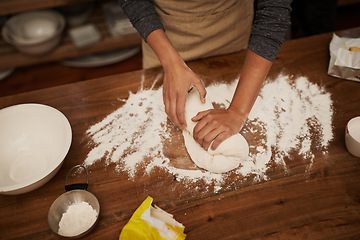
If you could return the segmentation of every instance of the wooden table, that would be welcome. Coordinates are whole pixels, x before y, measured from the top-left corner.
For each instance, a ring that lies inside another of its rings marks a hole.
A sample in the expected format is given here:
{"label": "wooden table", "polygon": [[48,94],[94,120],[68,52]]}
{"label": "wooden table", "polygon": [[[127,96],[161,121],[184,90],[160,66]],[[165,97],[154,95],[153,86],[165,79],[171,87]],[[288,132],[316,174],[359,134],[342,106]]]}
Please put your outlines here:
{"label": "wooden table", "polygon": [[[206,186],[201,185],[197,188],[188,189],[180,182],[174,181],[172,175],[158,171],[146,177],[139,177],[135,181],[129,180],[127,174],[115,171],[112,165],[105,167],[105,162],[98,162],[90,167],[90,185],[88,190],[98,197],[101,207],[100,219],[95,228],[83,239],[117,239],[122,229],[136,209],[147,196],[153,197],[156,205],[174,215],[175,219],[184,224],[187,239],[360,239],[360,160],[347,152],[344,142],[344,129],[348,120],[360,114],[360,83],[336,78],[327,75],[329,56],[328,46],[332,35],[331,33],[285,42],[269,74],[270,78],[277,76],[280,72],[297,76],[305,76],[312,82],[320,85],[331,94],[334,110],[333,123],[334,140],[331,142],[327,153],[315,159],[310,173],[304,174],[306,163],[300,159],[295,159],[288,164],[289,172],[274,168],[269,174],[270,180],[257,182],[243,179],[242,183],[235,189],[227,189],[219,192],[205,191]],[[68,117],[73,129],[73,138],[72,145],[62,167],[55,177],[42,187],[26,194],[12,196],[0,195],[0,239],[59,239],[49,228],[47,222],[47,213],[52,202],[64,192],[64,179],[71,166],[82,163],[90,150],[85,131],[124,104],[119,98],[128,98],[129,91],[137,92],[140,87],[141,79],[145,78],[145,87],[150,87],[160,70],[152,69],[145,71],[139,71],[11,96],[0,99],[0,109],[15,104],[34,102],[50,105],[60,110]],[[245,52],[195,61],[190,63],[191,68],[208,83],[215,79],[231,80],[240,74],[244,60]],[[360,28],[339,32],[343,36],[353,36],[360,37]],[[177,147],[184,143],[175,141],[172,147]]]}

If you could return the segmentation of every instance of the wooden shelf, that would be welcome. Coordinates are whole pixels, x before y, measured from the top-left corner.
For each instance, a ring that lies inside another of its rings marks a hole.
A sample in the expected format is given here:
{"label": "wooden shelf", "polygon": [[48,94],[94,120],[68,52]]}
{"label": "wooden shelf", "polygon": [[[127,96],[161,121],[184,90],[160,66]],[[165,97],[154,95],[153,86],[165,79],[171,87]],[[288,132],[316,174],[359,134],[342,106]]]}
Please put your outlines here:
{"label": "wooden shelf", "polygon": [[0,15],[7,15],[19,12],[34,10],[38,9],[49,8],[67,5],[84,2],[88,2],[91,0],[53,0],[49,1],[43,0],[1,0],[0,3]]}
{"label": "wooden shelf", "polygon": [[338,0],[338,6],[346,6],[356,4],[360,4],[360,0]]}
{"label": "wooden shelf", "polygon": [[34,65],[49,62],[57,61],[63,59],[87,55],[89,54],[103,52],[117,49],[130,47],[140,45],[141,39],[138,34],[126,35],[128,36],[118,37],[114,38],[114,37],[105,36],[102,41],[88,48],[83,49],[79,49],[75,47],[68,37],[64,38],[60,46],[50,53],[42,56],[28,56],[20,53],[16,50],[7,44],[4,46],[4,42],[0,42],[0,55],[2,60],[0,62],[0,69],[4,69],[8,68]]}
{"label": "wooden shelf", "polygon": [[[102,35],[102,41],[99,42],[89,47],[82,49],[77,48],[72,42],[68,34],[68,29],[65,29],[60,45],[53,51],[47,54],[40,56],[30,56],[20,53],[12,46],[1,39],[0,40],[0,55],[1,59],[0,64],[0,69],[4,69],[8,68],[34,65],[43,63],[56,61],[64,59],[82,56],[90,54],[130,47],[141,45],[141,38],[138,34],[134,34],[116,37],[113,37],[108,31],[103,12],[101,7],[96,7],[88,22],[93,24],[98,28]],[[65,2],[63,1],[57,0],[60,2]],[[21,0],[15,0],[18,2]]]}

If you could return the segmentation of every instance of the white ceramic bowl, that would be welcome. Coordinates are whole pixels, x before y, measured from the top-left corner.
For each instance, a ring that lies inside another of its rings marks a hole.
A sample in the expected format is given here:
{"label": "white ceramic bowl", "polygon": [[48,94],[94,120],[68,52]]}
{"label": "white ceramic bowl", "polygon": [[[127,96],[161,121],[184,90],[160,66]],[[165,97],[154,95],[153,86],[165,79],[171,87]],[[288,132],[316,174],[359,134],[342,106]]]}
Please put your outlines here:
{"label": "white ceramic bowl", "polygon": [[15,47],[21,52],[32,55],[40,55],[48,52],[54,49],[59,44],[65,25],[65,19],[60,13],[50,10],[42,10],[40,11],[36,11],[21,13],[13,16],[6,22],[2,30],[2,35],[4,40]]}
{"label": "white ceramic bowl", "polygon": [[50,180],[59,170],[70,147],[72,138],[72,133],[70,124],[66,117],[58,110],[49,106],[38,104],[21,104],[19,105],[11,106],[0,110],[0,194],[14,195],[31,191],[41,186]]}
{"label": "white ceramic bowl", "polygon": [[345,143],[348,151],[353,155],[357,157],[360,157],[360,116],[353,118],[347,123],[345,134]]}

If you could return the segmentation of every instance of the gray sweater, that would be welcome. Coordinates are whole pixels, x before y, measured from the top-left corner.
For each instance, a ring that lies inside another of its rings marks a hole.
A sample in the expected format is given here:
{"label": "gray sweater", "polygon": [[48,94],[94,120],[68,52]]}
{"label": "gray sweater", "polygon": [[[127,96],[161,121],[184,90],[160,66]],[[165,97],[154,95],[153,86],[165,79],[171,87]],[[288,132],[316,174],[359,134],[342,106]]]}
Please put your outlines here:
{"label": "gray sweater", "polygon": [[[251,35],[248,47],[257,54],[271,61],[274,61],[284,39],[285,33],[290,23],[291,4],[292,0],[258,0],[256,5],[254,22],[252,28]],[[154,7],[154,4],[152,0],[119,0],[121,6],[133,25],[137,30],[143,39],[146,40],[147,36],[153,31],[159,29],[164,29],[164,28]]]}

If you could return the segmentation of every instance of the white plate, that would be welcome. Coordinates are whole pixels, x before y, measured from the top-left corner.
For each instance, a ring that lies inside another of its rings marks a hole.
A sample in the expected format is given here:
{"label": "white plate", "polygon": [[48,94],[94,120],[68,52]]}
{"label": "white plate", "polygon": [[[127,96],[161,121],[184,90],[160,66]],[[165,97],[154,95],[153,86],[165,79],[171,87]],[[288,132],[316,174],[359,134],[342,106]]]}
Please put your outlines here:
{"label": "white plate", "polygon": [[113,51],[96,54],[88,55],[88,56],[69,59],[60,62],[64,65],[72,67],[96,67],[108,65],[122,61],[131,57],[138,53],[140,51],[140,47],[133,47],[135,48],[130,48]]}

